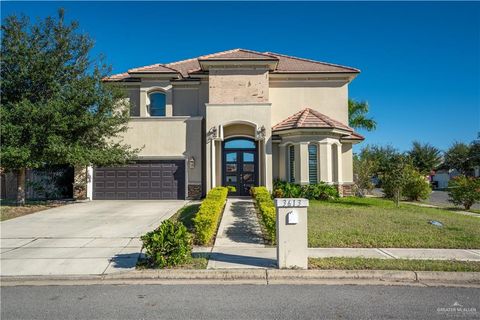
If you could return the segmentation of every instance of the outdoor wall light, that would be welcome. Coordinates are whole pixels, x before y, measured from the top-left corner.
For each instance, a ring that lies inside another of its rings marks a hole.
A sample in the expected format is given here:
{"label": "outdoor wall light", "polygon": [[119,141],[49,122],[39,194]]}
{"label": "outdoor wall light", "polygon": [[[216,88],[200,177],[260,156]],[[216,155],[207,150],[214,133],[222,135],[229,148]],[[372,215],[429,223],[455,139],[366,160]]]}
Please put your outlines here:
{"label": "outdoor wall light", "polygon": [[192,158],[191,156],[188,162],[189,162],[189,167],[190,169],[194,169],[195,167],[195,159],[192,155]]}

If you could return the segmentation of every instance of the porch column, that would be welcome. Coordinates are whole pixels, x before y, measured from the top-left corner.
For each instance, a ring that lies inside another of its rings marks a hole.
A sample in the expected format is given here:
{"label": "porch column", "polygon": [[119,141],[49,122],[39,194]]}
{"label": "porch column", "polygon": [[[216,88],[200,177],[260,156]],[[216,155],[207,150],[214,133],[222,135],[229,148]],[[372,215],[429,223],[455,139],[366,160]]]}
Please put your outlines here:
{"label": "porch column", "polygon": [[327,141],[320,141],[319,144],[319,149],[320,171],[320,180],[327,183],[331,183],[332,181],[332,154],[331,145],[332,144]]}
{"label": "porch column", "polygon": [[280,144],[278,149],[279,151],[278,163],[279,173],[279,179],[285,181],[287,181],[287,172],[286,153],[286,147],[284,144]]}
{"label": "porch column", "polygon": [[343,178],[342,174],[343,170],[342,165],[342,146],[339,142],[337,145],[337,175],[338,179],[337,183],[340,184],[343,182]]}
{"label": "porch column", "polygon": [[140,117],[147,117],[147,90],[143,89],[140,89],[139,114]]}
{"label": "porch column", "polygon": [[211,152],[210,161],[210,174],[211,184],[211,188],[214,188],[216,185],[216,155],[215,144],[215,140],[211,140],[210,143],[210,154]]}
{"label": "porch column", "polygon": [[272,147],[271,130],[267,128],[265,138],[263,139],[264,143],[263,142],[264,149],[263,147],[265,166],[265,184],[266,188],[270,191],[272,191],[273,187],[273,174],[272,153]]}
{"label": "porch column", "polygon": [[301,185],[305,185],[309,184],[308,159],[308,142],[301,142],[295,146],[295,154],[296,170],[296,174],[295,181]]}
{"label": "porch column", "polygon": [[87,181],[86,192],[86,196],[89,200],[93,200],[93,167],[91,166],[87,166]]}

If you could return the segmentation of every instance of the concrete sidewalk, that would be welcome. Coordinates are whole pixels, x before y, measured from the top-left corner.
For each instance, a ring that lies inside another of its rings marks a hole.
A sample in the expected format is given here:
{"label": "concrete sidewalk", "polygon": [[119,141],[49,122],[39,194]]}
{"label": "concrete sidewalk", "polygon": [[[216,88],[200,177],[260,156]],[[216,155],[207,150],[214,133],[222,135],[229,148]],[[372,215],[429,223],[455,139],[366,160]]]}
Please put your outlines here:
{"label": "concrete sidewalk", "polygon": [[[309,258],[328,258],[335,257],[358,258],[398,259],[421,260],[444,260],[467,261],[475,261],[480,262],[480,249],[441,249],[419,248],[309,248]],[[270,247],[257,248],[239,247],[237,248],[229,247],[227,248],[217,248],[217,252],[223,253],[228,259],[228,254],[232,255],[230,263],[218,264],[218,262],[212,263],[211,269],[218,265],[225,266],[222,268],[233,268],[270,267],[259,263],[268,261],[276,267],[276,247]],[[201,253],[207,255],[212,252],[212,248],[195,247],[194,253]],[[243,262],[234,261],[236,256],[237,261],[243,256]],[[249,261],[253,265],[247,265]]]}
{"label": "concrete sidewalk", "polygon": [[276,266],[276,253],[274,248],[265,248],[260,226],[253,201],[251,197],[228,198],[213,249],[210,254],[210,258],[207,269],[246,268],[267,268]]}
{"label": "concrete sidewalk", "polygon": [[314,258],[341,257],[352,257],[391,259],[401,259],[424,260],[446,260],[469,261],[480,261],[480,250],[476,249],[438,249],[416,248],[309,248],[309,257]]}

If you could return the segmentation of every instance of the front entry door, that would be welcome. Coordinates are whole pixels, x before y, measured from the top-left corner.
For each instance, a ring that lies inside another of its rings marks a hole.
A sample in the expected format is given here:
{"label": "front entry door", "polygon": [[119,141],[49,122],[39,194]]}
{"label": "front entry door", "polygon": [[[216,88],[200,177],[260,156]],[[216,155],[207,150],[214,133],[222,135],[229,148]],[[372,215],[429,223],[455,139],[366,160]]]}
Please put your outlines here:
{"label": "front entry door", "polygon": [[257,164],[257,150],[255,141],[244,138],[234,138],[234,139],[225,140],[223,148],[223,186],[233,186],[236,188],[236,192],[232,192],[231,194],[243,196],[248,196],[250,193],[250,188],[254,186],[258,185],[257,179],[258,175]]}

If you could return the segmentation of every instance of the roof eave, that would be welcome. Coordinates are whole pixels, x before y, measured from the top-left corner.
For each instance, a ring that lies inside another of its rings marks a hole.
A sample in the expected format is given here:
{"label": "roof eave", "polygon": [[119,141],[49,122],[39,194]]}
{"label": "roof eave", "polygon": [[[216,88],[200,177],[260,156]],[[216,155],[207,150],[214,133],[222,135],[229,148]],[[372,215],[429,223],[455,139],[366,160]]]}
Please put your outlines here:
{"label": "roof eave", "polygon": [[272,133],[279,134],[279,135],[291,133],[298,133],[302,132],[315,133],[331,133],[343,135],[347,136],[353,133],[350,131],[345,129],[330,127],[294,127],[296,128],[278,129],[272,129]]}

